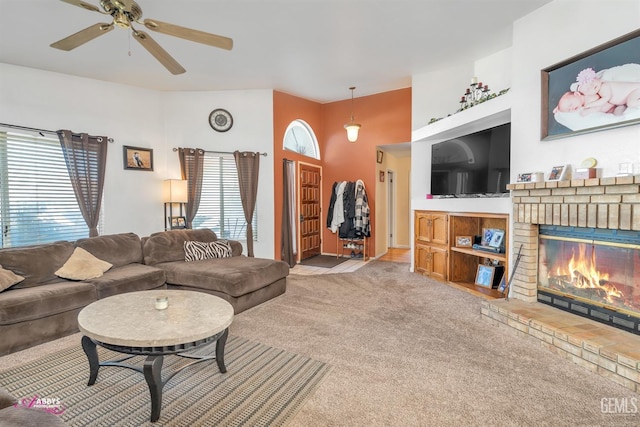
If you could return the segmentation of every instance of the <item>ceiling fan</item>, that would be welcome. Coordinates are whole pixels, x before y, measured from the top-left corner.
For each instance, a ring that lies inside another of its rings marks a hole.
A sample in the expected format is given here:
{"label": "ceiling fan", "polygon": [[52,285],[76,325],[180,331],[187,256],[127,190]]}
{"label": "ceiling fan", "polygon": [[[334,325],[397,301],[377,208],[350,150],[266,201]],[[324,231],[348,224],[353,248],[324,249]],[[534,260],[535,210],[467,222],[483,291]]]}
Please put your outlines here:
{"label": "ceiling fan", "polygon": [[134,38],[166,68],[174,75],[181,74],[186,71],[177,61],[145,32],[140,31],[133,27],[133,23],[143,25],[150,30],[219,48],[231,50],[233,46],[233,39],[151,19],[140,20],[142,16],[142,9],[134,0],[101,0],[100,5],[103,10],[89,3],[79,0],[60,0],[66,3],[81,7],[87,10],[109,15],[113,18],[112,23],[98,23],[54,43],[49,46],[62,50],[69,51],[86,43],[114,29],[114,24],[122,28],[131,29]]}

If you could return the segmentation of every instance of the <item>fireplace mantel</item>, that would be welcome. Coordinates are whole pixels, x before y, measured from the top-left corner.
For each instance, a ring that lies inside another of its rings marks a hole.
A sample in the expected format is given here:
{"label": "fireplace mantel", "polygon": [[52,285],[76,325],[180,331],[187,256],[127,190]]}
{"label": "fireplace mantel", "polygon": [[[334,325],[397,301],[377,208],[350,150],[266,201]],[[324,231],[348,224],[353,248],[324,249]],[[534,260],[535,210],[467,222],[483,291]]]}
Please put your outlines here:
{"label": "fireplace mantel", "polygon": [[640,175],[601,178],[508,184],[507,188],[511,193],[513,208],[513,242],[511,246],[516,255],[522,244],[522,257],[512,283],[511,297],[530,302],[536,301],[537,291],[538,235],[538,225],[552,225],[597,228],[621,230],[640,230]]}

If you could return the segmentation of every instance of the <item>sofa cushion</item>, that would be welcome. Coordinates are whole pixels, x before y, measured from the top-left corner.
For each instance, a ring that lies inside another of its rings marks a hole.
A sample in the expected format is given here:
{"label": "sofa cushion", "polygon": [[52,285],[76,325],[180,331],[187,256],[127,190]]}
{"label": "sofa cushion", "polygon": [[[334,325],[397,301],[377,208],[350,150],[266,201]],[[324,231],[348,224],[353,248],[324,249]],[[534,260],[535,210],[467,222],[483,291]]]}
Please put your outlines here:
{"label": "sofa cushion", "polygon": [[25,280],[13,286],[11,290],[64,281],[54,274],[68,259],[71,255],[74,249],[73,243],[63,241],[58,242],[27,247],[15,248],[9,248],[0,250],[0,265],[18,275],[23,276]]}
{"label": "sofa cushion", "polygon": [[1,387],[0,388],[0,409],[3,409],[7,407],[12,406],[17,401],[15,397],[8,392],[8,391]]}
{"label": "sofa cushion", "polygon": [[143,261],[141,241],[140,237],[133,233],[121,233],[94,237],[76,240],[75,246],[84,249],[96,257],[109,263],[116,267],[133,263],[142,263]]}
{"label": "sofa cushion", "polygon": [[0,292],[24,280],[24,277],[17,275],[11,271],[3,269],[0,264]]}
{"label": "sofa cushion", "polygon": [[32,287],[15,289],[0,293],[0,325],[7,325],[34,320],[86,306],[97,299],[95,286],[87,283],[66,281],[63,282]]}
{"label": "sofa cushion", "polygon": [[173,230],[151,234],[148,238],[144,239],[143,250],[145,264],[152,265],[163,262],[178,261],[184,261],[185,257],[184,248],[184,241],[191,241],[210,242],[218,240],[215,232],[209,229],[184,229],[182,230]]}
{"label": "sofa cushion", "polygon": [[287,263],[280,261],[242,256],[235,256],[227,258],[210,259],[190,262],[178,261],[163,263],[157,266],[165,270],[168,284],[186,286],[206,290],[215,290],[236,297],[244,295],[254,291],[285,277],[289,274],[289,267]]}
{"label": "sofa cushion", "polygon": [[164,286],[165,282],[165,272],[161,269],[141,264],[129,264],[119,267],[115,267],[108,271],[102,276],[98,278],[92,279],[85,281],[95,287],[97,291],[97,297],[100,299],[113,295],[129,292],[148,290]]}
{"label": "sofa cushion", "polygon": [[68,425],[58,416],[44,410],[19,406],[15,407],[11,406],[0,410],[0,426],[23,427],[43,426],[52,427],[63,427]]}
{"label": "sofa cushion", "polygon": [[230,257],[232,256],[232,249],[228,241],[221,239],[213,242],[204,242],[188,241],[184,242],[185,261],[189,262],[199,260]]}
{"label": "sofa cushion", "polygon": [[55,272],[56,275],[63,278],[73,280],[85,280],[100,277],[105,272],[111,268],[112,264],[97,258],[82,248],[76,247],[70,258],[69,258],[62,267]]}

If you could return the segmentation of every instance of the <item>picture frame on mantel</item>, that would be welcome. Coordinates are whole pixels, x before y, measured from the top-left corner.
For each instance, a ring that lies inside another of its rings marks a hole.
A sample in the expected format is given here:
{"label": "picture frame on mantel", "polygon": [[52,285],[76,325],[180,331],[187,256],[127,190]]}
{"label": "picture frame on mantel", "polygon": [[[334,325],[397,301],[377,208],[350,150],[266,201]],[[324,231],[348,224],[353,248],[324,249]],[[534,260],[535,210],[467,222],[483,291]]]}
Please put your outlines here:
{"label": "picture frame on mantel", "polygon": [[[640,87],[640,29],[622,36],[541,70],[541,140],[550,140],[626,126],[640,123],[640,100],[633,93],[635,86]],[[608,98],[609,93],[615,94],[613,98]]]}

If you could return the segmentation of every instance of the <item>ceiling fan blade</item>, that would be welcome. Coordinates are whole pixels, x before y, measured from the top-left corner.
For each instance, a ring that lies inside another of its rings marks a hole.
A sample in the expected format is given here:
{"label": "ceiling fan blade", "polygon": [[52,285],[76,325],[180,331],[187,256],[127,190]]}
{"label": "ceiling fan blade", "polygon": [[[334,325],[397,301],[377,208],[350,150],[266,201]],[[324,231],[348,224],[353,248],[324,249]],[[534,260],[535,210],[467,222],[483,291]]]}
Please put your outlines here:
{"label": "ceiling fan blade", "polygon": [[80,0],[60,0],[62,1],[69,4],[81,7],[87,10],[92,11],[98,12],[102,13],[99,8],[91,4],[84,2]]}
{"label": "ceiling fan blade", "polygon": [[69,51],[90,41],[112,30],[114,26],[113,23],[98,23],[58,41],[50,45],[51,47],[67,51]]}
{"label": "ceiling fan blade", "polygon": [[172,24],[150,19],[145,19],[143,22],[146,28],[154,31],[207,45],[224,49],[231,50],[233,46],[233,40],[230,38],[179,26]]}
{"label": "ceiling fan blade", "polygon": [[162,64],[168,70],[175,75],[184,73],[186,70],[167,52],[145,32],[133,30],[133,35],[138,42]]}

